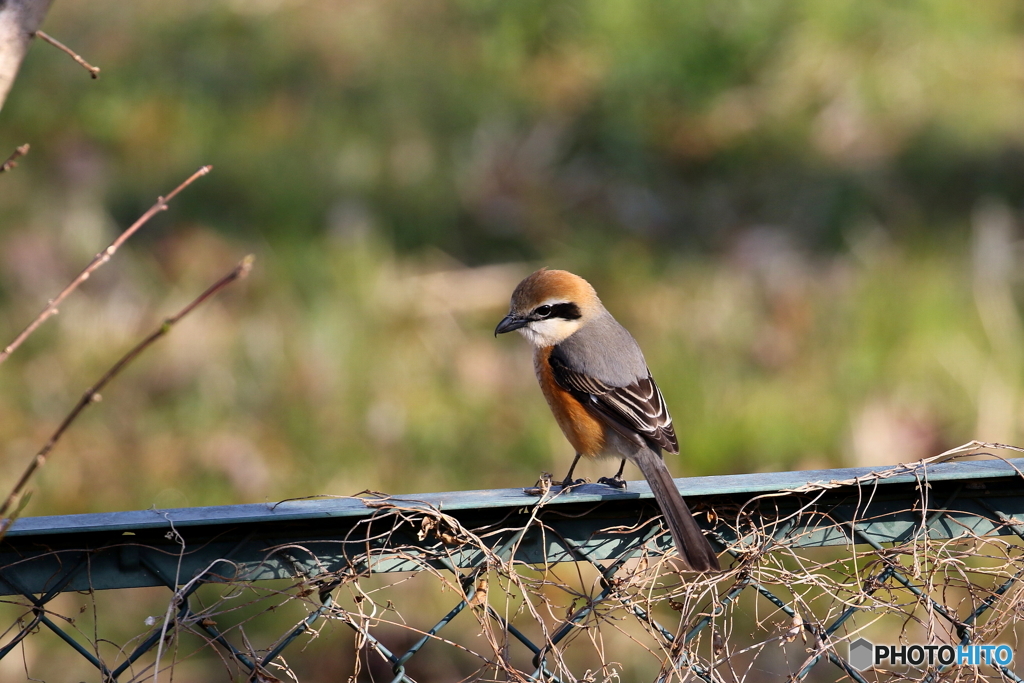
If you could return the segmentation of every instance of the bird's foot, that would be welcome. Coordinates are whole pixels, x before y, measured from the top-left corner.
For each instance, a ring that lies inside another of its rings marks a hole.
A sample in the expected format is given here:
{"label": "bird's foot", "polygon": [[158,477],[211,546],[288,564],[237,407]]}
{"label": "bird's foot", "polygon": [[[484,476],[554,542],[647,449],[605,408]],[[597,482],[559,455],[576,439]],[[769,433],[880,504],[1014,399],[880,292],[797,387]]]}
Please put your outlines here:
{"label": "bird's foot", "polygon": [[533,487],[523,488],[524,494],[536,496],[544,496],[552,489],[560,489],[563,491],[569,491],[584,484],[589,483],[585,478],[579,478],[574,480],[569,477],[558,483],[552,482],[550,474],[545,472]]}
{"label": "bird's foot", "polygon": [[624,490],[627,488],[627,480],[617,476],[615,477],[601,477],[598,481],[599,484],[603,484],[617,489]]}
{"label": "bird's foot", "polygon": [[571,489],[587,483],[587,479],[580,478],[573,480],[567,478],[562,481],[560,485],[563,490],[567,491]]}

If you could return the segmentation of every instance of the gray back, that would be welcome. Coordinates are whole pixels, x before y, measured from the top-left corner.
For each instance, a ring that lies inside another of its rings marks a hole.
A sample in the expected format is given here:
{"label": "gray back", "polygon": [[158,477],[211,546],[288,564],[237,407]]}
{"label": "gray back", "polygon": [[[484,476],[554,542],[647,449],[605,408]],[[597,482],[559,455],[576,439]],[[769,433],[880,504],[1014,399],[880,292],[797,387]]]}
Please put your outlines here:
{"label": "gray back", "polygon": [[598,380],[610,386],[624,387],[633,383],[639,378],[646,378],[649,373],[645,360],[638,344],[628,331],[622,326],[605,310],[600,314],[558,345],[559,355],[571,369]]}

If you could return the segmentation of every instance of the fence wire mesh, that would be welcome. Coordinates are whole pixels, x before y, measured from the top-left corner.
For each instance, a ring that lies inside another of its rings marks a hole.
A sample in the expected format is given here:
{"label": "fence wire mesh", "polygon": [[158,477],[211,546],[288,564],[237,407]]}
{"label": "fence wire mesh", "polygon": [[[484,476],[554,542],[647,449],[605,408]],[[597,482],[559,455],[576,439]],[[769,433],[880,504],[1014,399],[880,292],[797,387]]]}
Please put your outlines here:
{"label": "fence wire mesh", "polygon": [[[722,552],[723,574],[709,576],[677,572],[672,546],[641,483],[631,483],[631,492],[606,491],[596,485],[565,492],[547,487],[538,498],[516,492],[500,503],[482,493],[448,506],[429,498],[375,496],[265,506],[269,516],[290,505],[303,514],[276,521],[248,513],[231,518],[150,512],[164,521],[148,527],[118,513],[98,519],[20,520],[0,550],[0,680],[174,681],[950,681],[986,678],[1020,681],[1012,666],[896,666],[895,670],[854,670],[847,659],[850,642],[862,637],[876,643],[1008,644],[1015,649],[1021,620],[1021,576],[1024,573],[1021,460],[923,462],[877,470],[792,473],[764,484],[765,477],[707,478],[702,493],[680,480],[701,524]],[[308,520],[332,532],[312,535]],[[326,515],[318,504],[345,505]],[[57,535],[53,520],[69,520]]]}

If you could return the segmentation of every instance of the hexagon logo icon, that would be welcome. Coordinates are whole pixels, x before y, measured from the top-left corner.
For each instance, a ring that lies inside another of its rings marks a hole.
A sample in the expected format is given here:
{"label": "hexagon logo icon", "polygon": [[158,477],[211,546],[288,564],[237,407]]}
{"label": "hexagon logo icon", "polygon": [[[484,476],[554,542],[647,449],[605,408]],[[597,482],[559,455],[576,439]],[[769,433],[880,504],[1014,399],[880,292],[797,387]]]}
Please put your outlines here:
{"label": "hexagon logo icon", "polygon": [[863,671],[873,666],[873,644],[863,638],[860,638],[850,644],[848,660],[851,666],[858,671]]}

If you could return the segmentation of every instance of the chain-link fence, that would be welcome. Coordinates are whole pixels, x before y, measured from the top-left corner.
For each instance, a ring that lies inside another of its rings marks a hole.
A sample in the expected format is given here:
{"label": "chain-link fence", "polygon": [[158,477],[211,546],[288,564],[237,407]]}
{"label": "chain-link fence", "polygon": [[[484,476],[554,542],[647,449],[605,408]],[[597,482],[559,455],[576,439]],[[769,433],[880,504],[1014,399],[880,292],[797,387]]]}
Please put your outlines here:
{"label": "chain-link fence", "polygon": [[544,486],[539,497],[521,489],[398,496],[323,497],[270,504],[20,519],[4,541],[0,558],[1,615],[7,625],[0,646],[1,680],[202,681],[344,680],[357,681],[758,681],[1018,678],[1012,664],[905,666],[854,669],[849,660],[849,644],[861,638],[876,644],[1017,644],[1024,552],[1024,460],[970,459],[959,453],[907,466],[679,479],[680,488],[721,553],[727,572],[712,576],[678,573],[653,499],[641,481],[622,491],[588,484],[566,492]]}

